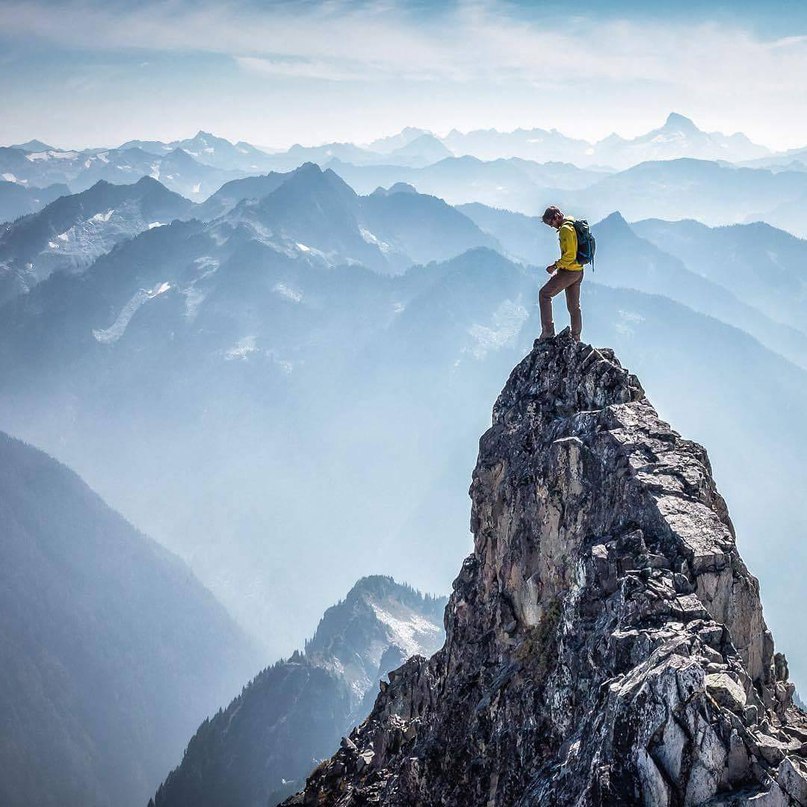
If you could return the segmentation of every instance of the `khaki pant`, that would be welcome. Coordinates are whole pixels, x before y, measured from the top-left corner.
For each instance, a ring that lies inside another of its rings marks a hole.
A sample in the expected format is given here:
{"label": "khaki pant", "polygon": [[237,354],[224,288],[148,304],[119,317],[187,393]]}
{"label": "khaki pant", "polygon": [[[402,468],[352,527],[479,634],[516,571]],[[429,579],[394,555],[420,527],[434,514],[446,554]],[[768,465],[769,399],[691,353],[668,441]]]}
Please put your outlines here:
{"label": "khaki pant", "polygon": [[570,270],[558,269],[541,289],[539,295],[539,302],[542,331],[541,336],[553,336],[555,332],[552,311],[552,298],[565,289],[566,301],[571,321],[571,333],[574,339],[579,341],[582,328],[582,318],[580,304],[580,293],[584,270]]}

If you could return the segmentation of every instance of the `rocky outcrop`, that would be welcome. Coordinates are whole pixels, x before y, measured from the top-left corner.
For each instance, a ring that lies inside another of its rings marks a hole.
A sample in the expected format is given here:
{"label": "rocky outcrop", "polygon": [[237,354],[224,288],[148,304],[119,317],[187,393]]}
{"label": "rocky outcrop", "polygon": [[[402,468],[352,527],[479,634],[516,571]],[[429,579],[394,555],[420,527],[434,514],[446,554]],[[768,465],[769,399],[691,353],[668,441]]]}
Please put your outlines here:
{"label": "rocky outcrop", "polygon": [[309,777],[305,790],[288,800],[287,805],[560,805],[807,805],[807,718],[793,706],[784,657],[776,653],[763,618],[757,583],[739,556],[726,504],[716,489],[705,449],[683,438],[661,420],[636,380],[608,350],[574,343],[566,331],[550,342],[539,343],[514,370],[494,407],[492,427],[483,436],[471,487],[474,551],[464,562],[445,613],[446,643],[432,658],[412,657],[383,684],[369,717]]}

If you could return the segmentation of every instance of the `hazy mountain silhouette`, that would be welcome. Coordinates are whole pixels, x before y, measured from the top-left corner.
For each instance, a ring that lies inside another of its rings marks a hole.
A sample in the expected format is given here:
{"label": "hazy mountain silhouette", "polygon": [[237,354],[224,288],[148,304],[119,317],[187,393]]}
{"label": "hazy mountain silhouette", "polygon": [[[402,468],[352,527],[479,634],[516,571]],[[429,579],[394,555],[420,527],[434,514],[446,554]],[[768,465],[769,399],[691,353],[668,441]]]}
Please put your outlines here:
{"label": "hazy mountain silhouette", "polygon": [[[789,228],[797,235],[806,234],[802,213],[807,195],[807,173],[788,171],[776,173],[767,170],[736,167],[727,164],[693,159],[680,159],[656,162],[647,162],[605,178],[578,193],[564,192],[558,202],[569,209],[585,209],[591,219],[601,218],[617,208],[627,219],[654,218],[673,219],[694,218],[711,225],[741,223],[770,218],[770,223]],[[769,213],[780,205],[790,209],[787,223]]]}
{"label": "hazy mountain silhouette", "polygon": [[14,177],[14,181],[24,185],[42,187],[55,183],[65,184],[74,192],[85,191],[101,179],[118,185],[136,183],[142,176],[150,176],[162,182],[166,187],[191,199],[199,201],[209,196],[228,180],[246,175],[244,170],[216,168],[198,161],[180,148],[174,148],[162,154],[151,153],[138,147],[132,146],[121,149],[108,149],[66,150],[52,149],[36,152],[13,148],[0,148],[0,178],[7,174]]}
{"label": "hazy mountain silhouette", "polygon": [[635,232],[681,260],[693,271],[725,287],[772,319],[807,333],[807,277],[801,267],[807,266],[807,241],[764,223],[759,223],[712,228],[692,220],[673,222],[657,220],[644,220],[633,223],[631,227]]}
{"label": "hazy mountain silhouette", "polygon": [[259,656],[224,610],[179,559],[142,534],[111,509],[70,470],[34,448],[0,433],[0,638],[0,704],[4,717],[3,741],[0,745],[0,802],[9,807],[35,805],[142,805],[203,715],[231,694],[258,663]]}
{"label": "hazy mountain silhouette", "polygon": [[12,222],[21,216],[36,212],[55,199],[70,192],[68,187],[63,184],[56,184],[43,188],[33,187],[29,188],[12,181],[0,181],[0,225],[4,222]]}
{"label": "hazy mountain silhouette", "polygon": [[182,150],[194,158],[197,162],[217,168],[255,173],[266,169],[272,162],[267,153],[246,142],[240,141],[234,144],[225,139],[200,130],[194,137],[170,142],[132,140],[120,145],[119,150],[137,149],[156,155],[166,155],[177,149]]}

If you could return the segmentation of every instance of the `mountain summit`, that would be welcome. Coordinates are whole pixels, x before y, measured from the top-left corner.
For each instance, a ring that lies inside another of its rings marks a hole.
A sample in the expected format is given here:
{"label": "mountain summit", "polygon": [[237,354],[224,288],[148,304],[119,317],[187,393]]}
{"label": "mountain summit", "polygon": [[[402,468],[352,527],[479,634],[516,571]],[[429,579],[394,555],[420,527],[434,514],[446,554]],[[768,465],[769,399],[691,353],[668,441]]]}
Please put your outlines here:
{"label": "mountain summit", "polygon": [[764,621],[757,583],[740,558],[727,508],[715,485],[705,449],[679,435],[658,417],[635,376],[624,370],[611,351],[573,342],[566,330],[550,343],[539,343],[513,371],[493,410],[493,425],[483,436],[471,487],[474,551],[464,562],[445,613],[446,643],[431,659],[416,656],[390,675],[366,721],[308,779],[306,788],[285,805],[555,805],[685,805],[804,804],[807,793],[807,717],[793,706],[786,660],[776,653]]}

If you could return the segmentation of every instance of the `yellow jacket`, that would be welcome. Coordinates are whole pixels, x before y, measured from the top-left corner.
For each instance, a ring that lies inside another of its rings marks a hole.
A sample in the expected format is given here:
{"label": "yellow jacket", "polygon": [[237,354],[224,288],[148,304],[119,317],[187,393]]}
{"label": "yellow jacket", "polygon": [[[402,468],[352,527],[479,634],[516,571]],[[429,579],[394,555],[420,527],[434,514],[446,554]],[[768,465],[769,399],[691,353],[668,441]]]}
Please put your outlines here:
{"label": "yellow jacket", "polygon": [[561,255],[560,259],[555,262],[556,269],[561,269],[577,271],[582,270],[583,266],[576,261],[578,242],[577,235],[573,224],[574,218],[566,216],[558,232],[560,245]]}

